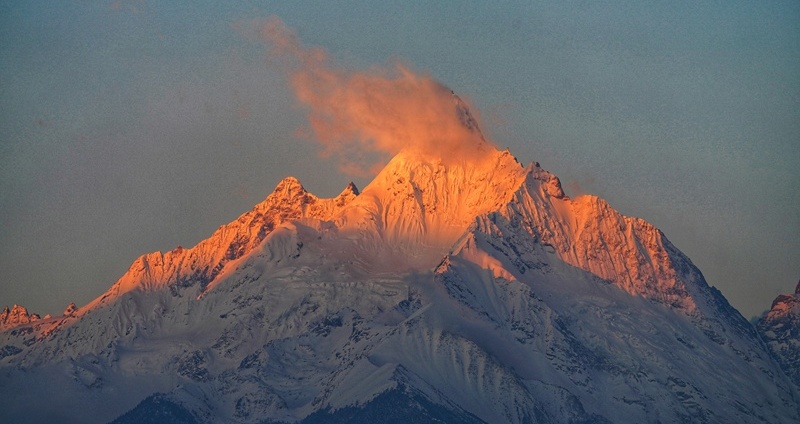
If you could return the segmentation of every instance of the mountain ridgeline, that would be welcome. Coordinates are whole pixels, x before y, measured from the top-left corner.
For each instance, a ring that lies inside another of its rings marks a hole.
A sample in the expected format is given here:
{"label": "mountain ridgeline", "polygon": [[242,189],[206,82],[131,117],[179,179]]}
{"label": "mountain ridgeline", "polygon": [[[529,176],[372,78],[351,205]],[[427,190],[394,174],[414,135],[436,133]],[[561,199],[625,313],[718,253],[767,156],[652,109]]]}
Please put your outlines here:
{"label": "mountain ridgeline", "polygon": [[658,229],[641,219],[623,216],[597,196],[567,197],[556,177],[535,164],[523,166],[508,152],[481,145],[481,159],[445,161],[414,152],[400,152],[361,193],[351,183],[336,198],[324,199],[307,192],[296,178],[287,178],[261,203],[196,246],[143,255],[104,295],[64,316],[17,323],[0,334],[0,421],[9,422],[343,423],[390,422],[417,423],[551,423],[708,422],[767,423],[798,422],[798,393],[795,355],[776,361],[774,343],[796,345],[796,333],[769,345]]}

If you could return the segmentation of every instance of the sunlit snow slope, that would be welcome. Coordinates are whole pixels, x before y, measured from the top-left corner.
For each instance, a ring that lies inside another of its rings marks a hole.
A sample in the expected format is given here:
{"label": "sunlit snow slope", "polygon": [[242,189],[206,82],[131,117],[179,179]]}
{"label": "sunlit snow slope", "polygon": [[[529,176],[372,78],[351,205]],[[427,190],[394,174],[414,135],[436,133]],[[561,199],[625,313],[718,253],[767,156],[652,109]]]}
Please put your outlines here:
{"label": "sunlit snow slope", "polygon": [[658,229],[640,219],[623,216],[595,196],[567,197],[557,178],[534,163],[523,168],[510,153],[485,146],[481,160],[445,161],[406,151],[395,157],[360,194],[351,184],[335,199],[321,199],[307,192],[296,179],[287,178],[261,203],[193,248],[144,255],[102,296],[66,316],[15,325],[0,334],[0,422],[109,422],[130,410],[119,422],[166,411],[200,422],[367,422],[375,416],[417,417],[421,422],[510,423],[614,422],[710,422],[769,423],[798,421],[798,391],[777,364],[753,328]]}

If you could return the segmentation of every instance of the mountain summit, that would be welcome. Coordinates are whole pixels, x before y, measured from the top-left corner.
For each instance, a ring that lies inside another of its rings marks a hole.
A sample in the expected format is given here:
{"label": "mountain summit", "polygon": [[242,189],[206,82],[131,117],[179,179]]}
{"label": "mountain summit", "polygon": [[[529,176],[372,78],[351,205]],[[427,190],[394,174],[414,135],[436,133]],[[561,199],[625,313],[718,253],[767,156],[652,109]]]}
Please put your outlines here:
{"label": "mountain summit", "polygon": [[798,420],[798,391],[775,362],[754,329],[659,230],[641,219],[626,217],[595,196],[568,197],[557,178],[535,163],[524,167],[509,153],[482,143],[479,155],[444,160],[413,151],[400,152],[360,193],[351,182],[336,198],[324,199],[311,194],[295,178],[285,178],[265,200],[194,247],[143,255],[104,295],[64,316],[20,324],[0,333],[0,415],[3,421],[138,422],[155,416],[170,417],[177,422],[302,423],[332,422],[595,423],[650,422],[792,422]]}

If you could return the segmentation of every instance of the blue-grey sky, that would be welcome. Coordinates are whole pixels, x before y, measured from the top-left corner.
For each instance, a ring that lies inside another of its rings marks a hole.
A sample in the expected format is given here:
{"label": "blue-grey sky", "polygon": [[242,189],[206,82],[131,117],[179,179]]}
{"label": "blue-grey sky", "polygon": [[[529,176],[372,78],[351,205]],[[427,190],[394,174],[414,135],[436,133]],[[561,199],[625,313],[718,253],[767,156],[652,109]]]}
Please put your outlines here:
{"label": "blue-grey sky", "polygon": [[[777,294],[790,292],[800,277],[800,5],[797,1],[644,1],[460,2],[234,1],[33,1],[0,3],[0,304],[22,304],[35,312],[57,314],[71,301],[82,305],[104,292],[141,253],[193,245],[267,196],[282,177],[295,175],[314,193],[331,197],[354,177],[340,173],[335,160],[321,158],[314,143],[295,136],[306,120],[280,68],[242,28],[253,20],[278,15],[306,44],[324,47],[339,65],[357,69],[399,61],[446,84],[478,107],[484,131],[502,148],[507,147],[523,162],[537,161],[560,177],[569,194],[594,193],[625,214],[644,218],[663,230],[746,317],[764,311]],[[368,179],[354,178],[362,187]]]}

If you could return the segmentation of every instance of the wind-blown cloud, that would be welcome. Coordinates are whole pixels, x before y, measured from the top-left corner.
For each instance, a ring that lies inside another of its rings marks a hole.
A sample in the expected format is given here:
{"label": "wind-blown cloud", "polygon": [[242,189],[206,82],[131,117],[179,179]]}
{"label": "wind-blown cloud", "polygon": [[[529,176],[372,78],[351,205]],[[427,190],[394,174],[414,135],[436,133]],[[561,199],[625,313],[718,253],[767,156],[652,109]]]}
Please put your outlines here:
{"label": "wind-blown cloud", "polygon": [[[310,133],[323,147],[323,155],[338,156],[343,171],[353,174],[364,174],[367,170],[383,163],[387,157],[404,150],[420,153],[448,161],[477,159],[488,144],[484,139],[466,103],[454,95],[450,89],[429,76],[416,73],[407,66],[398,63],[388,66],[355,71],[337,67],[323,49],[303,46],[295,33],[275,16],[260,23],[260,37],[270,48],[270,57],[287,67],[292,87],[300,103],[308,108]],[[376,155],[380,163],[374,163]]]}

